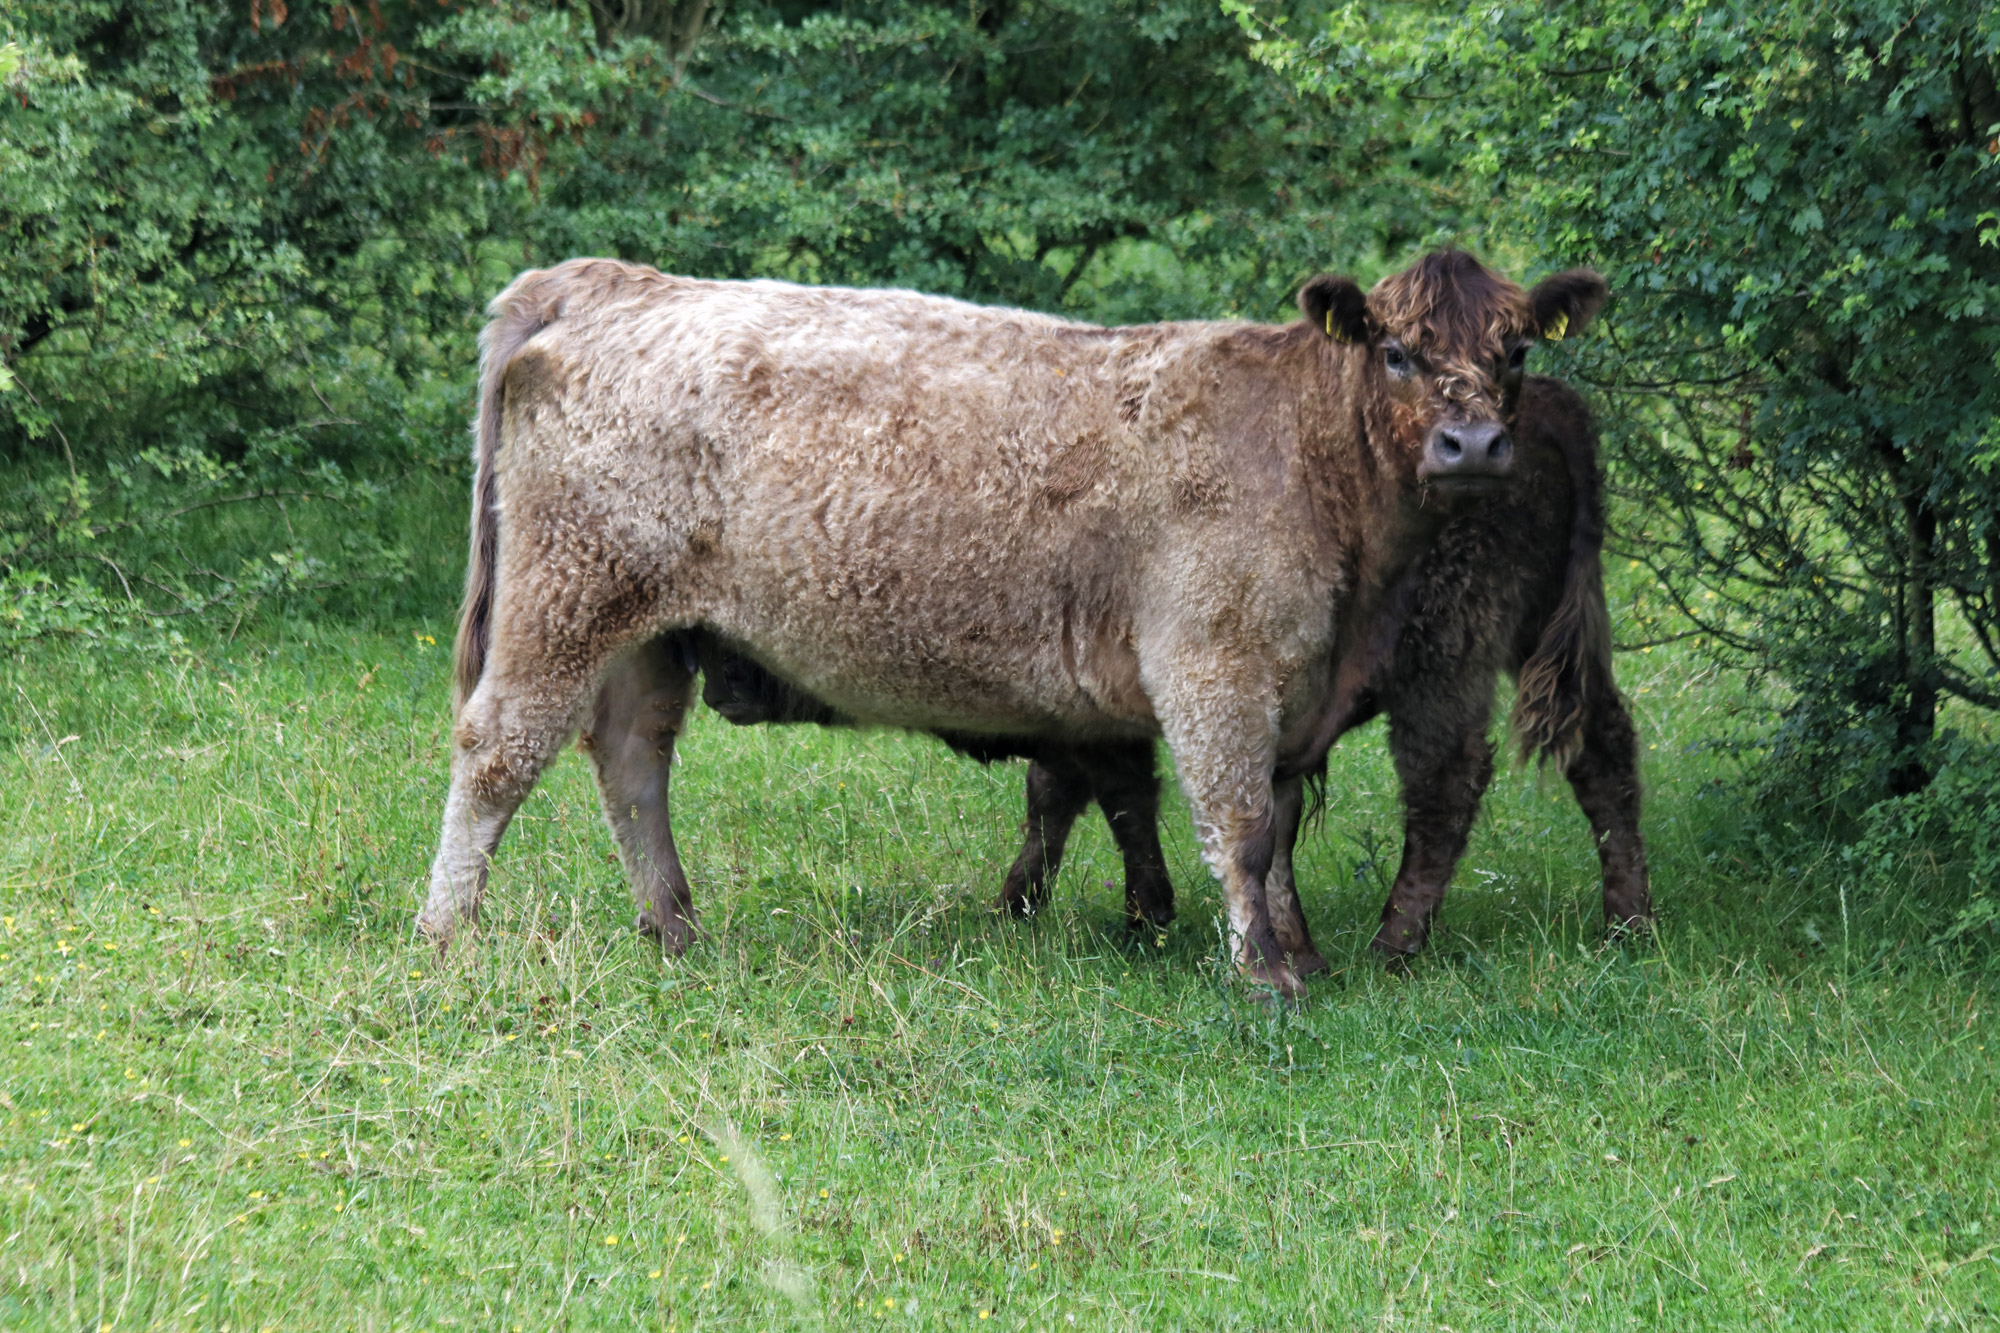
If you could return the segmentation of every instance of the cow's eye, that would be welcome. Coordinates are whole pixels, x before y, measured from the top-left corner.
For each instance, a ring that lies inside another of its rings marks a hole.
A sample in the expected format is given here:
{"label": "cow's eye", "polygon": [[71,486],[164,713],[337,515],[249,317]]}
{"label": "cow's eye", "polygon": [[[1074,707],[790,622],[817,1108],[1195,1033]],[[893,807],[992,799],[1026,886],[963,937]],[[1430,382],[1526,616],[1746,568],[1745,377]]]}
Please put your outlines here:
{"label": "cow's eye", "polygon": [[1524,368],[1528,350],[1525,344],[1513,349],[1509,355],[1508,366],[1509,370],[1518,372]]}
{"label": "cow's eye", "polygon": [[1396,344],[1390,343],[1384,347],[1384,356],[1385,364],[1390,371],[1399,374],[1406,373],[1409,367],[1408,358],[1403,348]]}

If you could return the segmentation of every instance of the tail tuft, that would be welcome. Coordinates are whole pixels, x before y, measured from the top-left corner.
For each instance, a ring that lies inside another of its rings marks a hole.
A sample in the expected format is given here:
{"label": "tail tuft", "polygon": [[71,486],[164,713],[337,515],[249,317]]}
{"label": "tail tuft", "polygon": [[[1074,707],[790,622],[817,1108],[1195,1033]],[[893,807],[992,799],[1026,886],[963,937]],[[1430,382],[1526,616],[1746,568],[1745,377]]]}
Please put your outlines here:
{"label": "tail tuft", "polygon": [[1553,400],[1540,424],[1557,438],[1570,473],[1574,503],[1570,543],[1559,601],[1532,653],[1519,670],[1513,724],[1521,761],[1550,761],[1565,773],[1582,748],[1584,726],[1594,693],[1615,690],[1611,661],[1611,635],[1603,585],[1601,555],[1604,533],[1602,481],[1597,464],[1597,433],[1588,409],[1574,392],[1554,381],[1536,381],[1541,396]]}
{"label": "tail tuft", "polygon": [[1559,771],[1566,771],[1579,752],[1591,697],[1596,690],[1613,688],[1609,663],[1610,639],[1599,560],[1594,550],[1585,561],[1572,556],[1558,609],[1545,628],[1534,652],[1519,672],[1513,724],[1522,763],[1534,759],[1553,762]]}

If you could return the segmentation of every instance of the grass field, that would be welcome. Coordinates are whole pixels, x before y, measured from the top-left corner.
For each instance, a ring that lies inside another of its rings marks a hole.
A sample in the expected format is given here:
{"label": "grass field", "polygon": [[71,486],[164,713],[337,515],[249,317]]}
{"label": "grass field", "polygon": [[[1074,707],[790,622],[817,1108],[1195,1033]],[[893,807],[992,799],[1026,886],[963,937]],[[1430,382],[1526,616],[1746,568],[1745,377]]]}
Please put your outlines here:
{"label": "grass field", "polygon": [[921,739],[693,724],[676,777],[677,826],[709,934],[685,959],[663,962],[641,944],[582,759],[565,755],[504,843],[482,934],[440,964],[408,931],[442,796],[448,646],[326,630],[136,662],[53,648],[0,664],[0,1050],[0,1325],[10,1329],[957,1327],[981,1329],[1991,1327],[2000,1319],[2000,1187],[1991,959],[1929,948],[1926,902],[1848,902],[1836,860],[1806,852],[1746,859],[1729,772],[1693,742],[1715,731],[1730,690],[1661,652],[1620,662],[1647,739],[1648,831],[1664,927],[1644,946],[1597,947],[1594,857],[1566,787],[1519,772],[1498,781],[1431,952],[1406,979],[1384,975],[1364,952],[1399,842],[1394,788],[1376,731],[1337,753],[1329,818],[1302,856],[1307,908],[1336,971],[1298,1012],[1257,1004],[1219,967],[1217,900],[1178,804],[1166,832],[1183,914],[1162,944],[1121,935],[1117,859],[1096,815],[1080,831],[1048,917],[1023,926],[988,910],[1015,844],[1020,768],[980,769]]}

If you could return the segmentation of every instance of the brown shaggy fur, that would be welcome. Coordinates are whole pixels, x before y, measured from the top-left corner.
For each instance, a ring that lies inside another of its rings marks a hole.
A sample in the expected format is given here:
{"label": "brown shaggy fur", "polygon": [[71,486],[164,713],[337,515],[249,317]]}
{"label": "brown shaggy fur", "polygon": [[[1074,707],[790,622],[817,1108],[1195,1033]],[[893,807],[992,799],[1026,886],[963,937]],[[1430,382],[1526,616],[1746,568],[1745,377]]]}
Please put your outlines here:
{"label": "brown shaggy fur", "polygon": [[1408,621],[1401,628],[1391,663],[1365,702],[1389,717],[1391,748],[1405,792],[1406,832],[1403,859],[1375,941],[1378,949],[1400,956],[1420,948],[1461,856],[1494,765],[1488,736],[1497,675],[1511,672],[1517,679],[1515,726],[1521,753],[1551,760],[1564,772],[1593,827],[1603,872],[1603,904],[1608,926],[1617,931],[1643,925],[1652,915],[1639,816],[1636,734],[1613,681],[1610,636],[1600,566],[1603,520],[1595,429],[1582,399],[1558,381],[1530,378],[1521,387],[1517,412],[1518,485],[1486,506],[1453,519],[1424,562]]}
{"label": "brown shaggy fur", "polygon": [[[1536,321],[1527,291],[1491,272],[1464,252],[1446,251],[1424,257],[1405,271],[1383,279],[1369,295],[1369,305],[1385,328],[1395,330],[1407,351],[1430,362],[1448,400],[1472,404],[1497,386],[1492,367],[1504,363],[1512,344],[1533,337]],[[1497,412],[1499,402],[1486,404]]]}
{"label": "brown shaggy fur", "polygon": [[1611,673],[1611,633],[1602,580],[1601,557],[1604,523],[1600,473],[1595,465],[1595,433],[1586,428],[1565,452],[1574,506],[1562,596],[1538,639],[1533,653],[1519,669],[1513,727],[1521,759],[1551,761],[1566,773],[1582,746],[1586,720],[1599,695],[1617,696]]}

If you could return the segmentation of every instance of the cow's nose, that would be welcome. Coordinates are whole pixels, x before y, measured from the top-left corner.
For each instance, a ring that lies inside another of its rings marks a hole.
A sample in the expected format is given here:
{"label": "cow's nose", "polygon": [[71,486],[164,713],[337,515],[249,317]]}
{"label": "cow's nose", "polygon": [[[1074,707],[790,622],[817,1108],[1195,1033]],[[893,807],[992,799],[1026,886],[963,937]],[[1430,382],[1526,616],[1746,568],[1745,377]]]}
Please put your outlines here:
{"label": "cow's nose", "polygon": [[1495,480],[1507,476],[1511,470],[1513,457],[1511,441],[1504,426],[1497,421],[1440,423],[1431,433],[1420,473],[1427,480]]}

